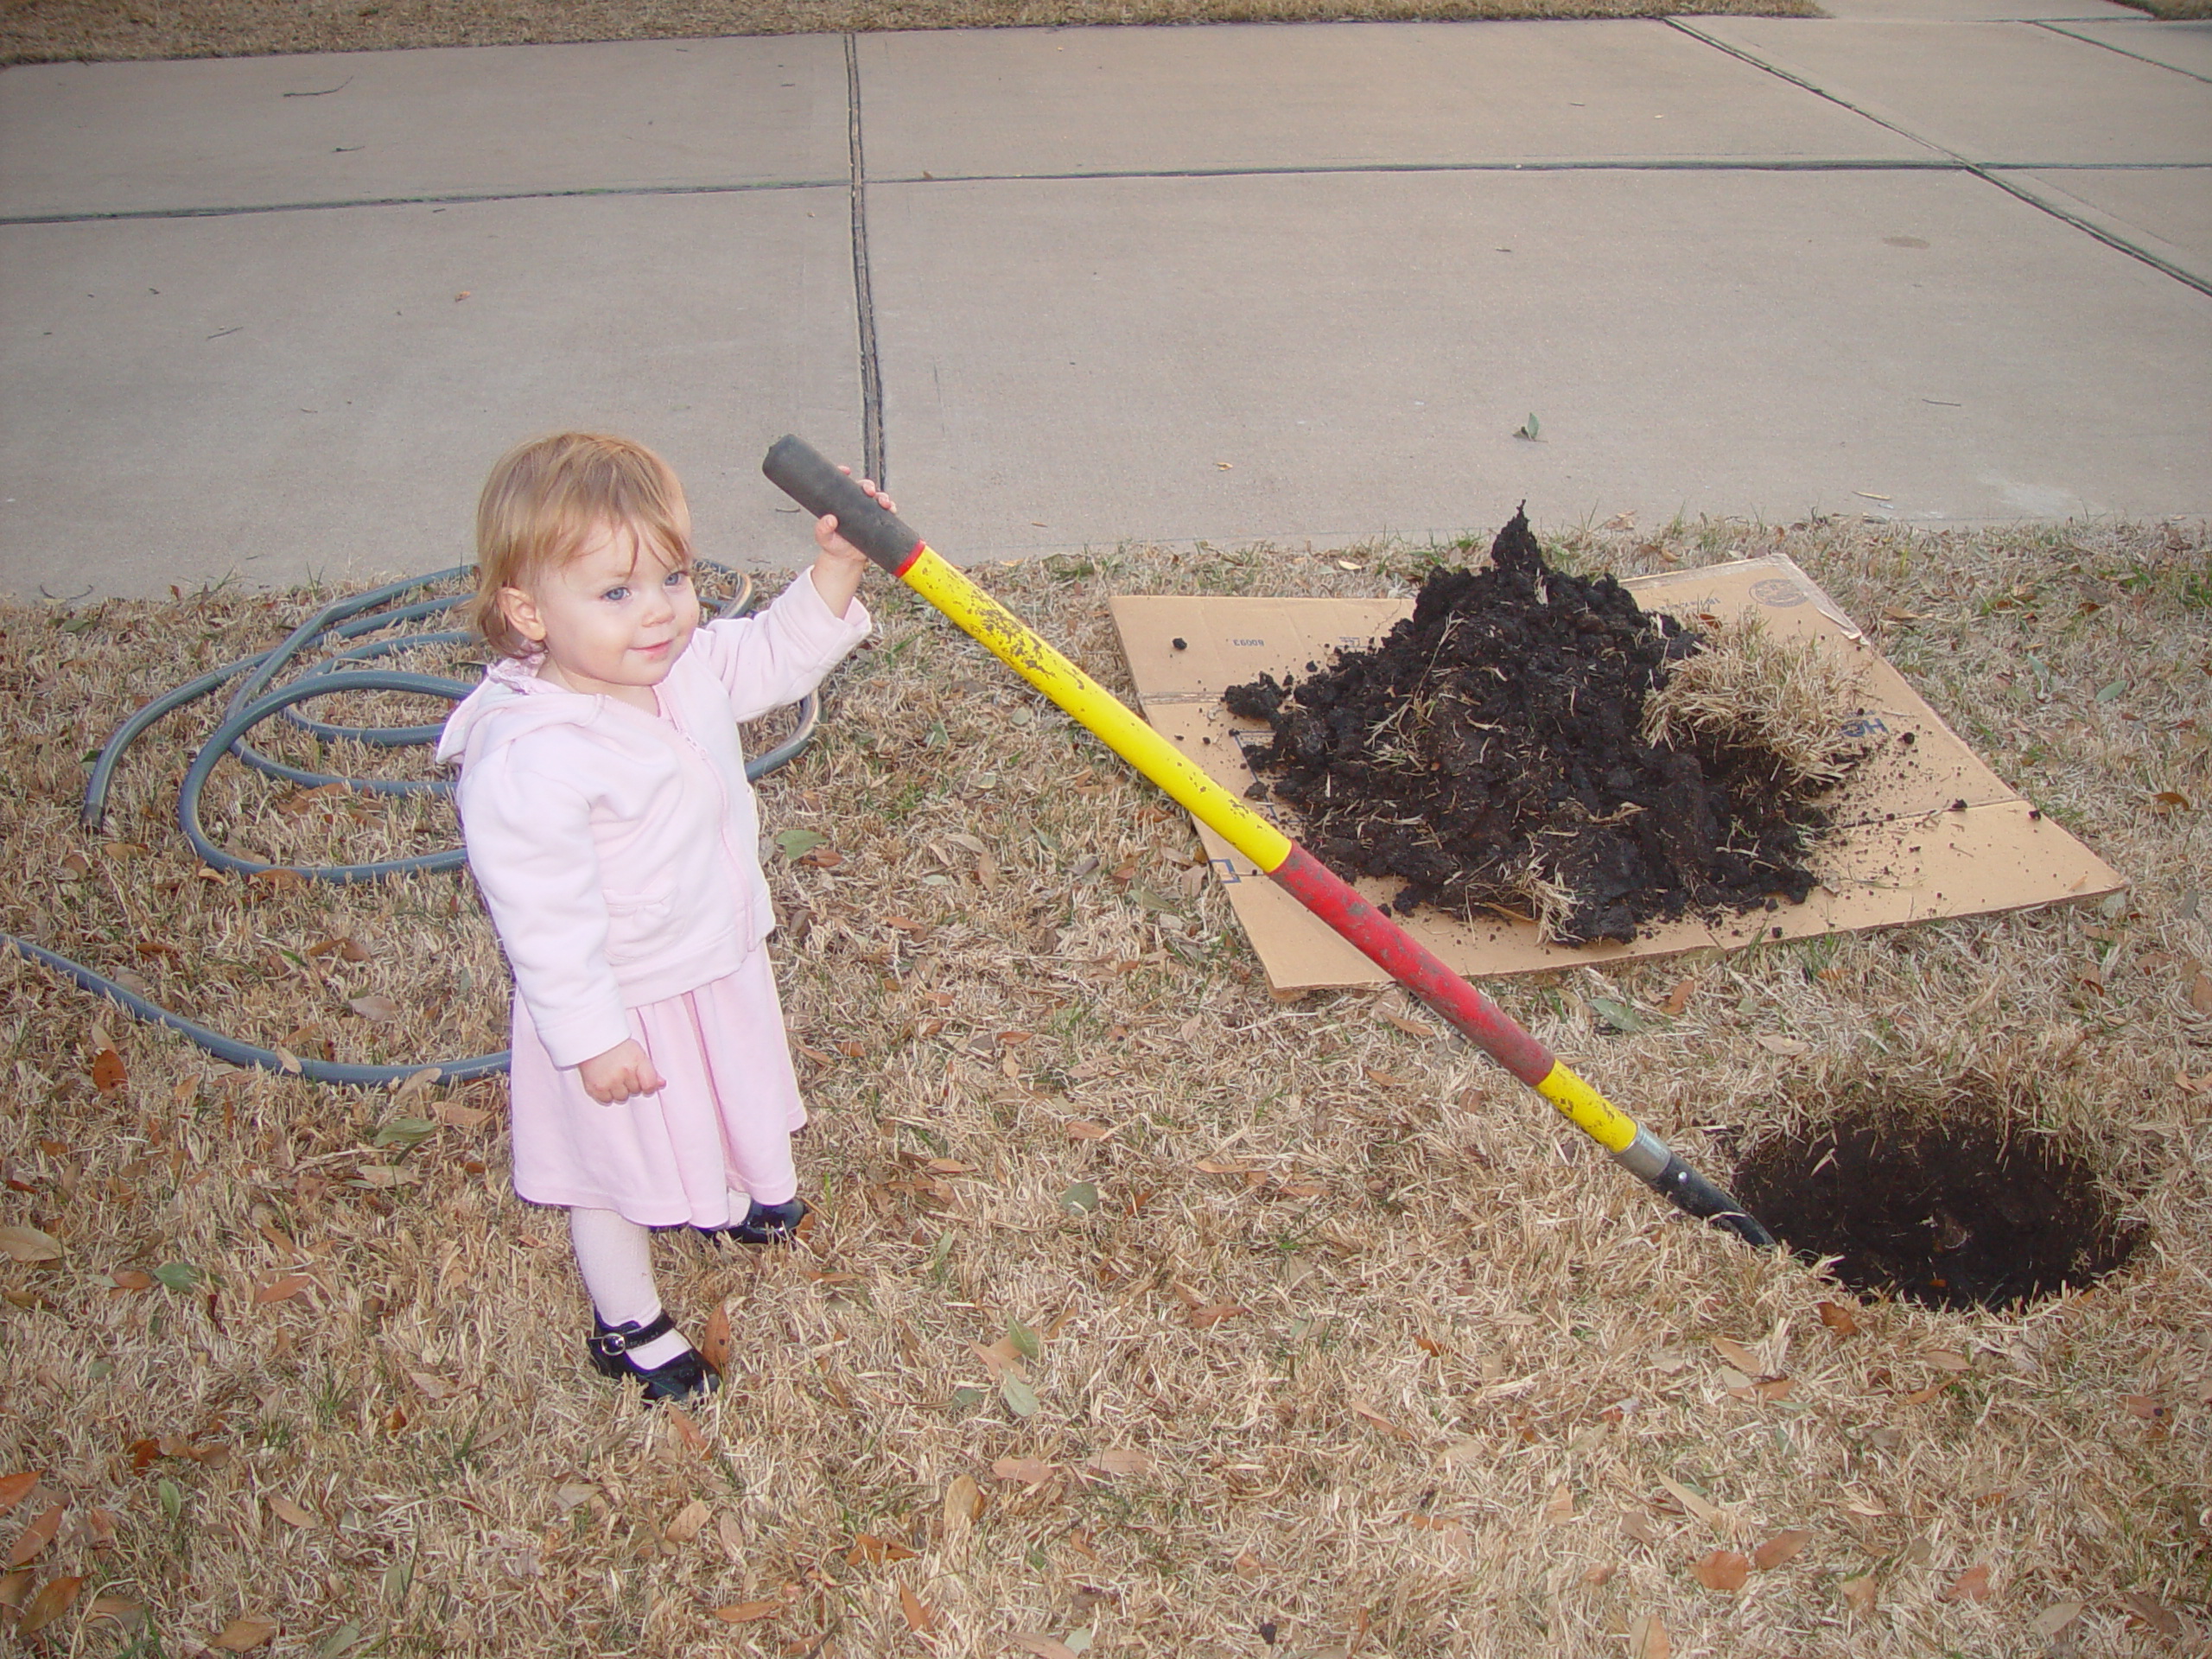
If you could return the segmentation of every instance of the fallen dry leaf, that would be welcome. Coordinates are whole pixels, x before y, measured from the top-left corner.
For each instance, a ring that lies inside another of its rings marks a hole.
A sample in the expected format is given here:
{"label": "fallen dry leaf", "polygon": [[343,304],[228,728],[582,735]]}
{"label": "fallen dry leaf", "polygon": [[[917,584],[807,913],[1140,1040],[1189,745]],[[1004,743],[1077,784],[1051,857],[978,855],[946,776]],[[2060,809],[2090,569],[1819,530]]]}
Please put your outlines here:
{"label": "fallen dry leaf", "polygon": [[1684,979],[1675,984],[1659,1005],[1662,1013],[1670,1017],[1679,1016],[1688,1008],[1696,988],[1694,980]]}
{"label": "fallen dry leaf", "polygon": [[2077,1600],[2069,1600],[2055,1604],[2037,1615],[2031,1622],[2033,1629],[2047,1639],[2055,1636],[2078,1619],[2085,1609],[2085,1604]]}
{"label": "fallen dry leaf", "polygon": [[18,1536],[10,1552],[6,1565],[10,1568],[20,1567],[35,1560],[53,1541],[66,1511],[67,1503],[57,1503],[35,1516]]}
{"label": "fallen dry leaf", "polygon": [[1980,1562],[1969,1567],[1942,1593],[1941,1599],[1982,1601],[1987,1599],[1992,1592],[1989,1580],[1990,1568],[1987,1562]]}
{"label": "fallen dry leaf", "polygon": [[59,1576],[48,1583],[29,1599],[16,1626],[17,1635],[29,1635],[41,1630],[66,1612],[77,1599],[84,1582],[82,1575]]}
{"label": "fallen dry leaf", "polygon": [[1015,1632],[1007,1638],[1010,1645],[1043,1659],[1079,1659],[1073,1650],[1057,1639],[1039,1632]]}
{"label": "fallen dry leaf", "polygon": [[59,1241],[39,1229],[22,1224],[0,1225],[0,1251],[16,1262],[29,1263],[60,1259],[64,1252]]}
{"label": "fallen dry leaf", "polygon": [[887,1540],[863,1532],[856,1535],[855,1542],[846,1556],[848,1566],[879,1565],[916,1558],[916,1552],[895,1541]]}
{"label": "fallen dry leaf", "polygon": [[1693,1562],[1691,1571],[1701,1585],[1712,1590],[1732,1592],[1741,1589],[1746,1581],[1752,1565],[1751,1559],[1737,1552],[1715,1550]]}
{"label": "fallen dry leaf", "polygon": [[1231,1303],[1217,1303],[1192,1308],[1187,1315],[1188,1323],[1196,1329],[1210,1328],[1228,1319],[1245,1314],[1249,1311],[1241,1305]]}
{"label": "fallen dry leaf", "polygon": [[91,1065],[91,1076],[96,1088],[102,1093],[111,1093],[122,1088],[127,1081],[127,1071],[124,1062],[118,1053],[111,1047],[103,1047],[94,1057]]}
{"label": "fallen dry leaf", "polygon": [[1682,1505],[1687,1511],[1708,1524],[1732,1531],[1732,1519],[1726,1511],[1686,1486],[1663,1476],[1659,1478],[1661,1485]]}
{"label": "fallen dry leaf", "polygon": [[1110,1128],[1093,1122],[1084,1120],[1072,1120],[1064,1125],[1065,1132],[1071,1139],[1097,1141],[1108,1138],[1113,1132]]}
{"label": "fallen dry leaf", "polygon": [[1040,1485],[1052,1478],[1055,1466],[1042,1459],[1032,1457],[1009,1457],[995,1459],[990,1471],[995,1478],[1002,1481],[1019,1482],[1031,1485]]}
{"label": "fallen dry leaf", "polygon": [[11,1510],[35,1488],[42,1474],[41,1471],[21,1471],[0,1478],[0,1515]]}
{"label": "fallen dry leaf", "polygon": [[2122,1593],[2120,1599],[2133,1618],[2161,1635],[2177,1637],[2183,1634],[2183,1625],[2178,1616],[2159,1601],[2143,1592],[2132,1591]]}
{"label": "fallen dry leaf", "polygon": [[741,1624],[767,1619],[783,1611],[789,1604],[779,1599],[763,1599],[716,1607],[712,1611],[715,1618],[729,1624]]}
{"label": "fallen dry leaf", "polygon": [[919,1634],[933,1629],[936,1624],[934,1611],[907,1586],[901,1582],[898,1588],[902,1614],[911,1631]]}
{"label": "fallen dry leaf", "polygon": [[1754,1039],[1762,1046],[1776,1055],[1784,1057],[1798,1057],[1812,1052],[1812,1045],[1798,1039],[1774,1035],[1760,1034]]}
{"label": "fallen dry leaf", "polygon": [[664,1529],[664,1536],[668,1541],[682,1545],[696,1539],[712,1517],[711,1507],[702,1499],[694,1499],[681,1509]]}
{"label": "fallen dry leaf", "polygon": [[397,1002],[388,996],[378,993],[371,993],[359,997],[348,999],[348,1007],[372,1024],[378,1024],[397,1020],[403,1012]]}
{"label": "fallen dry leaf", "polygon": [[1414,1438],[1411,1433],[1359,1401],[1351,1402],[1351,1408],[1354,1414],[1398,1439],[1410,1440]]}
{"label": "fallen dry leaf", "polygon": [[982,1491],[972,1477],[962,1473],[948,1484],[943,1500],[943,1510],[946,1534],[950,1536],[964,1533],[982,1515],[985,1502]]}
{"label": "fallen dry leaf", "polygon": [[316,1528],[321,1524],[319,1518],[291,1499],[281,1495],[272,1495],[268,1500],[270,1509],[277,1517],[296,1529],[306,1529]]}
{"label": "fallen dry leaf", "polygon": [[1967,1357],[1954,1351],[1941,1349],[1923,1350],[1920,1357],[1929,1363],[1941,1370],[1955,1373],[1962,1373],[1971,1370],[1971,1363]]}
{"label": "fallen dry leaf", "polygon": [[1563,1481],[1555,1487],[1541,1510],[1541,1518],[1546,1524],[1557,1524],[1571,1520],[1574,1513],[1573,1495],[1570,1485]]}
{"label": "fallen dry leaf", "polygon": [[304,1274],[286,1274],[254,1291],[252,1299],[255,1305],[267,1305],[282,1302],[297,1297],[311,1287],[313,1281]]}
{"label": "fallen dry leaf", "polygon": [[1630,1620],[1628,1634],[1628,1659],[1670,1659],[1672,1650],[1671,1641],[1666,1628],[1656,1615],[1641,1614]]}
{"label": "fallen dry leaf", "polygon": [[2190,1007],[2196,1014],[2212,1018],[2212,973],[2201,969],[2196,973],[2190,988],[2189,999]]}
{"label": "fallen dry leaf", "polygon": [[1752,1553],[1752,1565],[1760,1571],[1768,1571],[1782,1566],[1799,1554],[1811,1540],[1813,1534],[1808,1529],[1789,1529],[1776,1535],[1758,1546]]}
{"label": "fallen dry leaf", "polygon": [[87,1620],[109,1619],[134,1630],[143,1620],[145,1610],[143,1605],[122,1595],[105,1594],[96,1597],[87,1609]]}
{"label": "fallen dry leaf", "polygon": [[1141,1450],[1135,1448],[1115,1448],[1102,1452],[1090,1459],[1085,1466],[1099,1472],[1112,1475],[1141,1475],[1150,1472],[1154,1465],[1152,1458]]}
{"label": "fallen dry leaf", "polygon": [[1850,1337],[1858,1333],[1859,1327],[1857,1319],[1849,1309],[1834,1301],[1823,1300],[1816,1305],[1816,1310],[1822,1325],[1839,1338]]}
{"label": "fallen dry leaf", "polygon": [[1763,1369],[1751,1353],[1741,1344],[1727,1337],[1716,1337],[1712,1339],[1713,1349],[1728,1363],[1750,1376],[1756,1376]]}
{"label": "fallen dry leaf", "polygon": [[699,1351],[705,1362],[718,1374],[726,1373],[734,1357],[734,1334],[726,1303],[717,1302],[709,1316],[699,1345]]}
{"label": "fallen dry leaf", "polygon": [[232,1652],[245,1652],[268,1643],[277,1634],[280,1627],[275,1622],[247,1616],[240,1616],[232,1619],[211,1643],[213,1647]]}
{"label": "fallen dry leaf", "polygon": [[1839,1588],[1847,1604],[1853,1613],[1862,1618],[1870,1617],[1875,1609],[1877,1599],[1877,1585],[1872,1574],[1849,1578],[1840,1582]]}

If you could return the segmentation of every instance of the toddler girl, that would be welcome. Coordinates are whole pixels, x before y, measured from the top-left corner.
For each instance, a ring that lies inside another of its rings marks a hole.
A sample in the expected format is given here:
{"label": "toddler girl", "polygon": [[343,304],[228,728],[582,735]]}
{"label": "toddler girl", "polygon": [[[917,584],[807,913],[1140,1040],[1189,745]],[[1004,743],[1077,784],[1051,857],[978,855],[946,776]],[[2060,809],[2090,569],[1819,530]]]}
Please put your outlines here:
{"label": "toddler girl", "polygon": [[446,724],[438,755],[461,766],[455,795],[469,859],[513,972],[512,1104],[514,1188],[525,1201],[569,1207],[573,1247],[595,1313],[588,1357],[602,1375],[635,1378],[650,1399],[687,1397],[717,1381],[662,1307],[651,1268],[649,1229],[682,1225],[752,1243],[787,1236],[801,1216],[789,1135],[804,1122],[764,941],[774,924],[736,725],[804,696],[870,632],[856,593],[866,563],[827,515],[816,524],[817,562],[760,615],[700,626],[688,506],[667,464],[640,446],[613,437],[566,433],[522,445],[495,465],[478,505],[478,583],[469,615],[499,658]]}

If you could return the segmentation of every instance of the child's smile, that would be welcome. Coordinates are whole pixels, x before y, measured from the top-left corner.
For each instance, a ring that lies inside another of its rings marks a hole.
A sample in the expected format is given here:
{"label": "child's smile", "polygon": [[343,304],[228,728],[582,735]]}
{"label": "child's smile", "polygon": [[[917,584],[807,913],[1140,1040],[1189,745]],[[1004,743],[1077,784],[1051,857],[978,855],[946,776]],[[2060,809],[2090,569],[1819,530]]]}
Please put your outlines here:
{"label": "child's smile", "polygon": [[563,567],[539,574],[528,587],[502,589],[506,613],[516,628],[545,651],[541,676],[573,690],[616,698],[652,713],[658,708],[653,691],[684,650],[699,622],[700,607],[688,565],[671,566],[658,550],[641,543],[629,528],[603,525],[594,530],[579,554]]}

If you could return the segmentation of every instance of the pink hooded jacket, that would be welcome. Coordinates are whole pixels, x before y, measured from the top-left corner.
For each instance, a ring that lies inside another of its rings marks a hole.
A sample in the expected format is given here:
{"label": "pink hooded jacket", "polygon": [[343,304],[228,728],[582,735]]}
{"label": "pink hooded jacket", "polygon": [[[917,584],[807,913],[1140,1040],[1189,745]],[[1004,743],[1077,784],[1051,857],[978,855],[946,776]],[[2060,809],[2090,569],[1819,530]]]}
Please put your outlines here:
{"label": "pink hooded jacket", "polygon": [[625,1008],[668,999],[734,971],[775,925],[759,852],[760,825],[736,725],[804,696],[870,632],[871,619],[857,600],[838,618],[804,572],[760,614],[702,626],[658,689],[664,720],[607,696],[580,694],[537,677],[534,662],[498,661],[447,721],[438,759],[461,766],[455,796],[472,870],[486,901],[533,1025],[556,1066],[577,1066],[629,1038]]}

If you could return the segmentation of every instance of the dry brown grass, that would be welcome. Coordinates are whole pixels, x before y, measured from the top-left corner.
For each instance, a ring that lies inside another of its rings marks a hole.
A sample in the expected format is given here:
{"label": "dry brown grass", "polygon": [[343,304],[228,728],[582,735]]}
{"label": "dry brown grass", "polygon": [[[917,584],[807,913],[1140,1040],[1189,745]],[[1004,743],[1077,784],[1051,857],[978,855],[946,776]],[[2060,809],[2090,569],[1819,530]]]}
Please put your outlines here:
{"label": "dry brown grass", "polygon": [[[562,1221],[508,1192],[497,1082],[397,1100],[226,1069],[16,961],[0,964],[9,1066],[0,1221],[58,1236],[58,1262],[0,1262],[0,1471],[37,1471],[0,1539],[65,1506],[4,1599],[60,1613],[26,1650],[176,1655],[276,1629],[268,1653],[883,1655],[1040,1653],[1261,1655],[1497,1656],[1674,1651],[1782,1656],[2185,1652],[2203,1640],[2212,1548],[2212,1020],[2190,1000],[2208,934],[2212,542],[2149,525],[1929,536],[1840,524],[1568,538],[1565,556],[1630,570],[1779,548],[1825,583],[1986,758],[2135,880],[2120,901],[1503,985],[1503,1001],[1583,1072],[1719,1174],[1732,1141],[1808,1120],[1840,1084],[1986,1076],[2036,1128],[2084,1145],[2149,1239],[2128,1270],[2095,1292],[2003,1314],[1868,1306],[1847,1338],[1821,1323],[1829,1281],[1678,1218],[1394,992],[1274,1002],[1179,816],[949,627],[878,585],[879,639],[840,676],[818,747],[764,786],[771,831],[813,828],[842,859],[772,868],[789,928],[777,956],[817,1121],[801,1160],[820,1217],[801,1249],[724,1262],[664,1239],[664,1288],[696,1336],[720,1303],[735,1331],[729,1390],[709,1408],[652,1414],[587,1373]],[[505,995],[493,941],[462,880],[355,891],[202,881],[165,821],[187,733],[159,733],[130,766],[105,848],[73,828],[82,754],[141,696],[283,631],[309,598],[213,597],[4,613],[6,926],[149,981],[189,1012],[269,1040],[315,1027],[344,1055],[452,1053],[497,1040]],[[1408,593],[1423,556],[1385,546],[1337,554],[1125,552],[982,573],[1014,607],[1121,690],[1108,592]],[[275,851],[414,842],[410,819],[321,825],[260,782],[225,781],[237,835]],[[1800,1529],[1803,1551],[1727,1590],[1730,1556]],[[1640,1006],[1650,1028],[1610,1036],[1589,996]],[[1789,1378],[1783,1398],[1732,1394],[1728,1368]],[[375,1136],[397,1117],[438,1125],[410,1150]],[[374,990],[405,1013],[372,1027],[346,1002]],[[111,1039],[128,1076],[103,1091],[89,1063]],[[366,959],[306,948],[344,935]]]}
{"label": "dry brown grass", "polygon": [[1703,649],[1672,666],[1666,683],[1645,702],[1642,732],[1649,743],[1688,742],[1695,734],[1762,750],[1772,756],[1795,786],[1815,791],[1839,785],[1865,753],[1865,741],[1847,736],[1838,728],[1837,711],[1856,709],[1864,672],[1818,636],[1790,642],[1777,638],[1756,613],[1739,613],[1707,629]]}
{"label": "dry brown grass", "polygon": [[13,0],[0,14],[0,62],[129,60],[752,35],[938,29],[1242,22],[1623,17],[1694,14],[1820,15],[1811,0]]}

